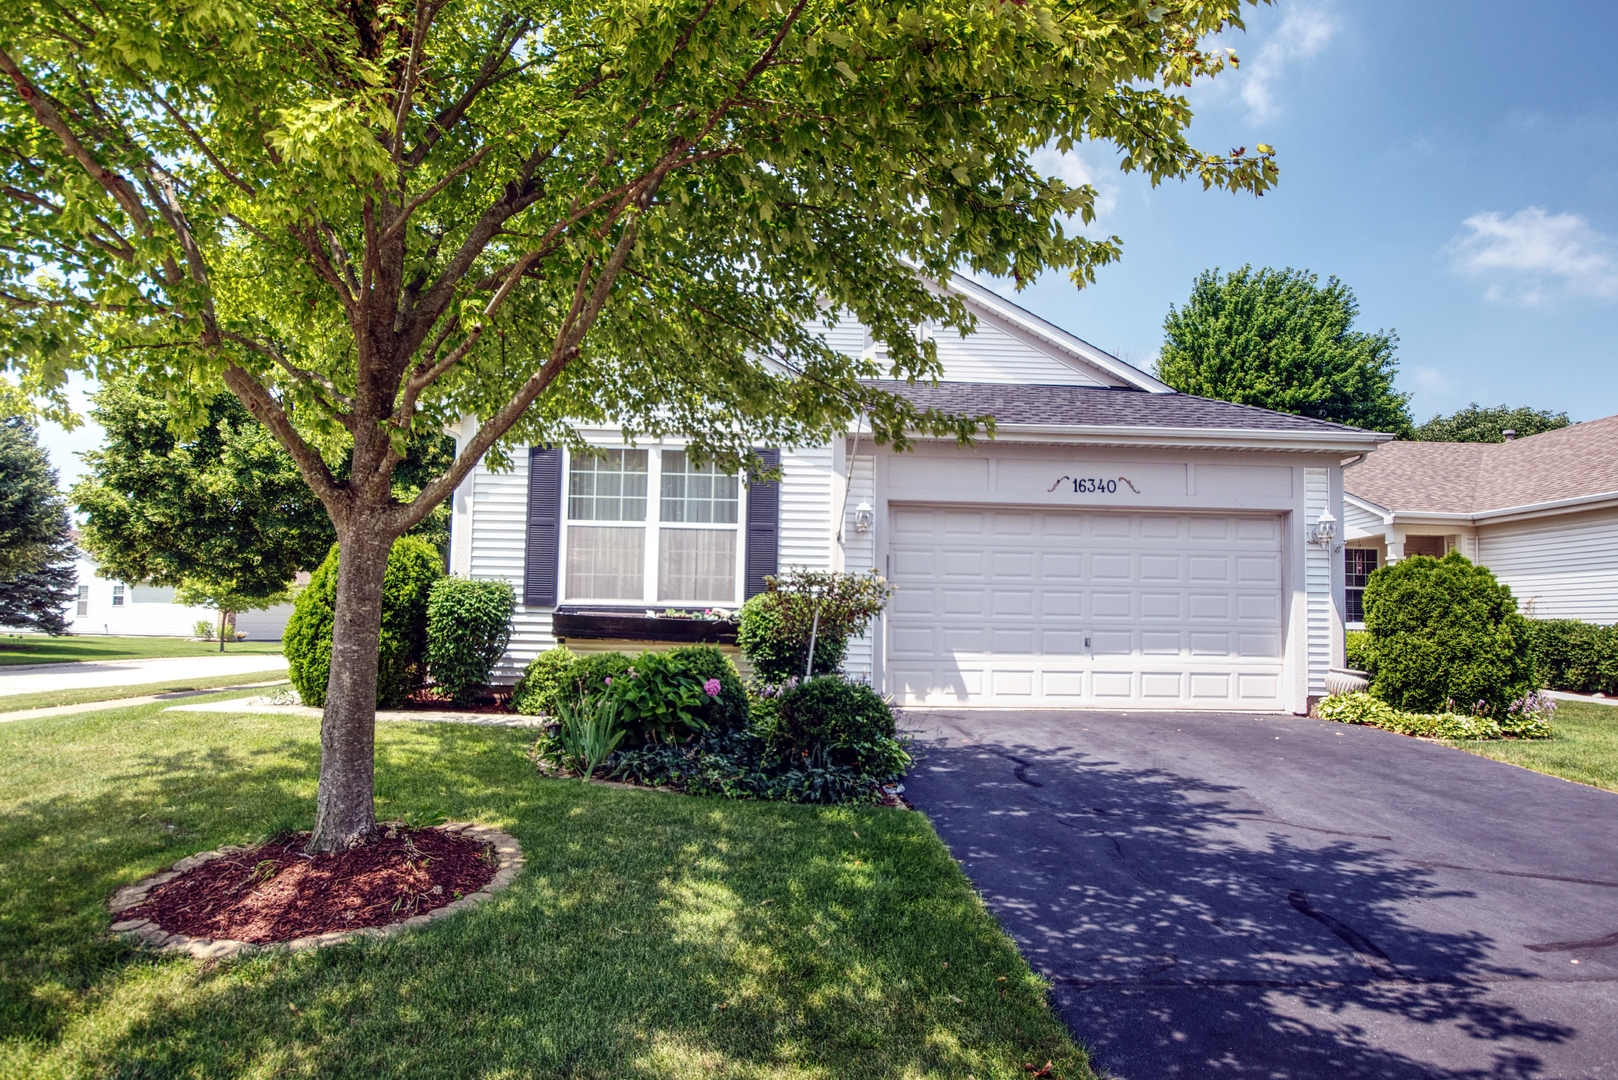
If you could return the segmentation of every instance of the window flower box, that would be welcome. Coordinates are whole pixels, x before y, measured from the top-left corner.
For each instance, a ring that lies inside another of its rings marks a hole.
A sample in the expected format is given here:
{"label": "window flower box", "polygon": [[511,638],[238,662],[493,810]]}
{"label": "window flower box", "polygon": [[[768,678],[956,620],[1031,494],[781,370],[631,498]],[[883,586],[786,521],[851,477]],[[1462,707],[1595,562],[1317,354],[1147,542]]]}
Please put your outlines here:
{"label": "window flower box", "polygon": [[737,626],[733,613],[716,609],[651,609],[643,607],[623,607],[564,605],[555,610],[552,620],[552,633],[560,640],[615,640],[735,645]]}

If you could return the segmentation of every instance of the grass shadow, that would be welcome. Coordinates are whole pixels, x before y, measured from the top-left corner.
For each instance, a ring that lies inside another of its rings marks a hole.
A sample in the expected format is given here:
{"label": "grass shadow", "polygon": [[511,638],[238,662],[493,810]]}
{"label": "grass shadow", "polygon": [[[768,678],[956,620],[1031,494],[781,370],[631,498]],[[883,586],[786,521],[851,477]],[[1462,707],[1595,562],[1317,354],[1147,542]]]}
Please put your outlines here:
{"label": "grass shadow", "polygon": [[1087,1076],[1082,1057],[1045,1004],[1045,984],[1029,972],[920,814],[878,809],[829,809],[726,802],[537,778],[525,760],[527,733],[426,723],[378,728],[378,804],[380,816],[472,818],[512,831],[528,859],[513,887],[477,909],[394,939],[210,965],[142,953],[107,938],[101,902],[112,889],[190,852],[308,822],[319,753],[312,723],[279,717],[129,712],[19,737],[9,776],[24,785],[67,757],[97,762],[95,781],[0,793],[17,812],[0,833],[0,874],[38,884],[0,906],[0,950],[22,949],[0,969],[5,1005],[0,1070],[8,1075],[84,1072],[92,1075],[323,1076],[1021,1076],[1024,1061],[1055,1059],[1064,1077]]}

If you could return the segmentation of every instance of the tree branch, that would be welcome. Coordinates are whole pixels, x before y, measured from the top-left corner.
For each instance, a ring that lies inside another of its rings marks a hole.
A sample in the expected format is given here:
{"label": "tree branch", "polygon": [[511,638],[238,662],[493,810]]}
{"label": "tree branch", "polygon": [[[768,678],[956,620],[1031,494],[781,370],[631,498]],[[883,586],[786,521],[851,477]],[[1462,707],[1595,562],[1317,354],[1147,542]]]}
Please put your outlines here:
{"label": "tree branch", "polygon": [[119,204],[142,234],[150,233],[150,219],[132,184],[126,179],[100,163],[84,145],[48,99],[27,77],[5,49],[0,49],[0,67],[12,80],[20,96],[40,124],[59,138],[67,151]]}
{"label": "tree branch", "polygon": [[323,460],[296,431],[286,413],[268,390],[246,370],[227,360],[223,376],[225,383],[249,411],[272,432],[293,458],[305,480],[326,507],[335,524],[346,523],[348,506],[341,487]]}
{"label": "tree branch", "polygon": [[413,199],[402,208],[393,222],[382,233],[378,242],[384,243],[393,238],[405,225],[409,217],[424,204],[442,191],[457,178],[472,168],[492,150],[494,143],[486,143],[483,147],[448,172],[441,180]]}
{"label": "tree branch", "polygon": [[[465,114],[475,100],[492,82],[516,43],[531,25],[526,19],[516,21],[513,32],[513,17],[508,14],[502,18],[501,33],[497,46],[486,55],[478,75],[458,100],[433,118],[422,140],[403,160],[412,167],[419,165],[436,144]],[[511,30],[509,40],[503,35]]]}

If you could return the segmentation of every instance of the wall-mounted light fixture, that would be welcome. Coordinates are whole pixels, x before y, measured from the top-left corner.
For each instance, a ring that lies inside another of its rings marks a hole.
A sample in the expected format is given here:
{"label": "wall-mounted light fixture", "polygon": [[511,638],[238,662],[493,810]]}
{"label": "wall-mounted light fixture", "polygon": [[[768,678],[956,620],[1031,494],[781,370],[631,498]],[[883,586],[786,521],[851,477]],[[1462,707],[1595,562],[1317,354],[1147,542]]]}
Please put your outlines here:
{"label": "wall-mounted light fixture", "polygon": [[861,502],[855,509],[853,518],[856,530],[860,533],[866,533],[870,531],[874,522],[874,513],[871,504],[867,502]]}
{"label": "wall-mounted light fixture", "polygon": [[1323,511],[1321,515],[1309,529],[1307,538],[1308,543],[1332,550],[1337,533],[1338,522],[1328,509]]}

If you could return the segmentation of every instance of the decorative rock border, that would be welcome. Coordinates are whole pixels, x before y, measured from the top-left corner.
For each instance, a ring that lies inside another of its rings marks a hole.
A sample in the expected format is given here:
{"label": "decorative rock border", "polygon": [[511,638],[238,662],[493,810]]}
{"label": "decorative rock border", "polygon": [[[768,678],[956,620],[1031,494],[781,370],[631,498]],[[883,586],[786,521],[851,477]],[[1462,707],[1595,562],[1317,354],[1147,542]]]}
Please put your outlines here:
{"label": "decorative rock border", "polygon": [[[384,938],[473,907],[509,886],[524,862],[519,842],[507,832],[463,821],[435,826],[445,832],[456,833],[490,844],[500,860],[495,875],[483,888],[431,911],[389,924],[301,937],[288,942],[251,943],[228,939],[203,938],[168,932],[146,918],[113,921],[110,931],[132,935],[161,952],[184,952],[198,959],[216,960],[248,952],[285,948],[294,951],[329,945],[361,937]],[[151,890],[204,863],[249,849],[234,845],[186,857],[164,871],[116,891],[107,903],[113,916],[145,901]]]}

